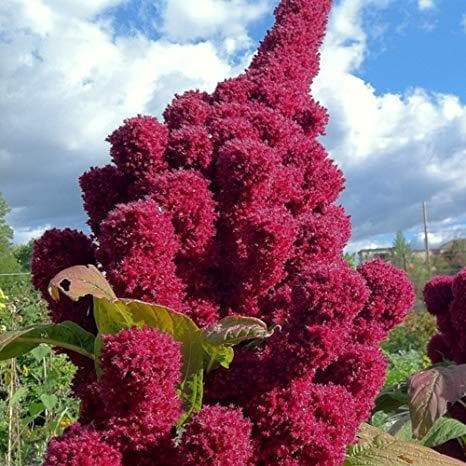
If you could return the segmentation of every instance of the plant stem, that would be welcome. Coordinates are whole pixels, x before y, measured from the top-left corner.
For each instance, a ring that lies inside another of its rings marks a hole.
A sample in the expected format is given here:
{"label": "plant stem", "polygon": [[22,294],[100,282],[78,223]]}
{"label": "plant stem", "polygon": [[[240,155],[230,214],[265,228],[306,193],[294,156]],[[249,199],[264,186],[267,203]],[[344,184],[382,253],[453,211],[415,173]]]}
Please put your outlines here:
{"label": "plant stem", "polygon": [[10,365],[10,373],[9,396],[8,421],[8,444],[6,460],[6,466],[12,466],[13,437],[13,426],[14,408],[13,397],[15,390],[16,359],[12,359]]}

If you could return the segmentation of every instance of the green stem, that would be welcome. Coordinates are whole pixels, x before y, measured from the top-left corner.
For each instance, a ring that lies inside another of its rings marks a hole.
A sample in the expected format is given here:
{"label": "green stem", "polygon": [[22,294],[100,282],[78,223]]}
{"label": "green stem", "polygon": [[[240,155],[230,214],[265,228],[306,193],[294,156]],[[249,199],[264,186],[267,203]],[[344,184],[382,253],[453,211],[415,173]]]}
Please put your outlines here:
{"label": "green stem", "polygon": [[56,346],[71,350],[91,359],[91,360],[95,360],[94,354],[88,352],[80,347],[62,342],[58,342],[55,340],[44,338],[29,338],[19,337],[15,339],[18,342],[32,343],[43,344],[47,344],[51,346]]}

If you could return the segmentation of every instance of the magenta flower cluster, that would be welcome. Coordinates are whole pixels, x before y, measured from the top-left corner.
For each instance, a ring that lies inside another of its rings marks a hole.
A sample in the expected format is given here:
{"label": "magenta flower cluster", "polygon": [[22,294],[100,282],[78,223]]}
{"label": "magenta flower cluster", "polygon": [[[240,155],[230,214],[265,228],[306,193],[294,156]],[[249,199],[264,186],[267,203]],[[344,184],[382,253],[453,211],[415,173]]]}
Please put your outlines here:
{"label": "magenta flower cluster", "polygon": [[[143,115],[128,120],[109,137],[113,164],[89,170],[80,180],[92,237],[70,230],[48,232],[35,243],[33,265],[34,282],[46,297],[48,282],[57,271],[72,265],[94,263],[104,270],[117,295],[165,305],[191,316],[200,326],[209,326],[228,314],[255,316],[278,328],[272,337],[256,348],[238,347],[231,369],[219,369],[207,375],[204,409],[188,423],[184,434],[175,446],[172,429],[182,409],[175,392],[180,375],[180,349],[166,337],[152,330],[126,331],[106,339],[103,355],[104,376],[97,382],[86,365],[81,363],[74,389],[82,400],[81,424],[50,444],[46,462],[47,466],[83,464],[67,461],[91,435],[85,449],[98,448],[110,456],[119,454],[123,465],[337,465],[342,463],[346,445],[353,440],[359,425],[370,413],[376,393],[383,383],[386,364],[378,346],[392,328],[402,320],[414,299],[413,289],[403,273],[378,260],[353,271],[341,257],[351,232],[350,219],[335,202],[344,186],[344,177],[316,138],[325,131],[327,112],[307,94],[319,67],[319,53],[332,0],[282,0],[276,10],[276,23],[262,43],[248,70],[238,77],[219,84],[212,95],[194,90],[176,97],[164,113],[164,123]],[[50,302],[53,320],[74,319],[90,330],[95,327],[86,299],[75,304]],[[109,464],[103,454],[96,466]]]}
{"label": "magenta flower cluster", "polygon": [[[458,364],[466,364],[466,268],[454,276],[436,276],[427,284],[424,290],[424,297],[427,309],[437,320],[438,333],[431,338],[427,348],[428,354],[433,364],[449,361]],[[440,452],[459,459],[466,462],[466,453],[460,442],[453,440],[437,448]],[[466,410],[463,399],[449,406],[449,415],[454,418],[466,424]]]}

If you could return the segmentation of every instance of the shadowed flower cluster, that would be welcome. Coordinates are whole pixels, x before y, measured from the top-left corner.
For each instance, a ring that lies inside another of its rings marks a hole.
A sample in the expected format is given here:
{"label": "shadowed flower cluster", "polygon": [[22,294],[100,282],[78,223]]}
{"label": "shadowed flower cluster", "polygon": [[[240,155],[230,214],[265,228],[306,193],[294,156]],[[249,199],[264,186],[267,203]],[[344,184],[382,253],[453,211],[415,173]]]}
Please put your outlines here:
{"label": "shadowed flower cluster", "polygon": [[[449,361],[458,364],[466,364],[466,268],[454,276],[436,276],[427,284],[424,290],[424,298],[428,311],[435,316],[437,321],[438,333],[433,336],[428,344],[427,351],[433,364]],[[459,442],[455,440],[445,443],[436,449],[440,452],[466,462],[465,450]],[[449,406],[449,415],[454,418],[464,423],[466,422],[466,410],[463,399]]]}
{"label": "shadowed flower cluster", "polygon": [[[47,284],[56,272],[71,265],[95,263],[103,270],[118,295],[165,305],[191,316],[200,326],[207,326],[230,314],[255,316],[281,329],[259,347],[239,347],[231,368],[210,372],[206,382],[207,406],[189,422],[178,446],[174,447],[172,429],[182,409],[175,393],[180,371],[179,348],[161,334],[149,330],[127,331],[106,339],[103,355],[104,376],[97,382],[82,363],[74,389],[83,400],[81,422],[94,427],[98,433],[89,434],[90,427],[75,427],[50,445],[46,465],[74,465],[66,455],[72,456],[76,445],[92,435],[85,448],[101,448],[110,455],[120,455],[123,465],[336,465],[342,463],[346,445],[353,440],[359,424],[369,415],[375,395],[383,383],[386,364],[378,345],[403,318],[413,301],[413,290],[403,273],[380,261],[363,265],[355,271],[340,257],[351,233],[350,218],[335,202],[344,186],[344,177],[317,139],[327,124],[327,112],[307,94],[319,67],[319,53],[332,0],[282,0],[275,11],[276,23],[264,39],[247,72],[219,84],[212,95],[194,90],[176,97],[164,112],[164,123],[145,115],[126,120],[110,137],[112,164],[85,172],[80,181],[92,236],[69,230],[48,232],[34,246],[33,274],[36,286],[47,296]],[[93,329],[86,299],[76,303],[50,303],[53,320],[73,319]],[[109,465],[103,453],[100,465]],[[55,455],[62,448],[64,457]]]}

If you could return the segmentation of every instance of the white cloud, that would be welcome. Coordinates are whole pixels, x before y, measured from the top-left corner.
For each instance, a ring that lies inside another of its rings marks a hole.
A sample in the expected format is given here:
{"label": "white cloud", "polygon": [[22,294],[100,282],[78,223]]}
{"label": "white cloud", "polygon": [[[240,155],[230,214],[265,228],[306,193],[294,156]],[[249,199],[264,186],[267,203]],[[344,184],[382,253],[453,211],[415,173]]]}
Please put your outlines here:
{"label": "white cloud", "polygon": [[[466,215],[461,215],[456,218],[448,218],[440,221],[428,222],[428,237],[430,246],[434,248],[438,247],[452,240],[466,237]],[[412,235],[413,239],[412,243],[414,248],[424,248],[424,232],[418,229],[413,229],[407,233]]]}
{"label": "white cloud", "polygon": [[227,39],[225,46],[227,53],[250,45],[250,39],[246,27],[252,22],[257,20],[268,12],[271,6],[270,0],[198,0],[194,1],[178,0],[166,0],[165,10],[162,15],[162,31],[169,39],[177,41],[185,41],[208,38],[214,36],[219,36]]}
{"label": "white cloud", "polygon": [[84,2],[81,9],[73,15],[75,2],[28,0],[5,0],[0,5],[0,27],[2,34],[0,41],[0,110],[2,117],[0,128],[0,187],[14,209],[11,219],[16,229],[28,226],[33,229],[44,224],[82,226],[83,220],[77,177],[91,165],[101,164],[108,160],[108,149],[103,139],[126,117],[141,113],[159,114],[175,93],[194,87],[212,90],[217,82],[232,74],[234,70],[211,41],[181,44],[168,42],[164,39],[151,40],[142,35],[115,38],[107,23],[89,21],[86,16],[96,14],[116,1]]}
{"label": "white cloud", "polygon": [[424,10],[429,10],[435,8],[436,5],[435,0],[418,0],[418,5],[419,9]]}
{"label": "white cloud", "polygon": [[343,168],[347,179],[347,188],[342,199],[353,219],[355,241],[375,235],[410,228],[420,223],[420,205],[425,200],[431,200],[433,221],[449,216],[456,216],[465,211],[466,185],[466,166],[463,162],[466,156],[466,108],[456,96],[430,93],[422,89],[411,89],[401,94],[389,93],[381,94],[357,75],[367,52],[367,36],[361,25],[363,8],[368,6],[383,7],[386,3],[369,1],[345,0],[335,8],[330,24],[330,30],[323,48],[321,72],[314,85],[314,91],[324,105],[328,107],[331,117],[325,144]]}
{"label": "white cloud", "polygon": [[[65,15],[84,18],[90,18],[110,8],[129,0],[50,0],[43,0],[45,4],[53,10]],[[37,2],[39,0],[27,0],[27,3]]]}
{"label": "white cloud", "polygon": [[45,226],[35,228],[27,227],[20,227],[15,230],[15,243],[20,244],[24,244],[29,242],[30,240],[39,238],[44,232],[53,227],[50,225],[43,225]]}
{"label": "white cloud", "polygon": [[387,248],[392,246],[392,240],[386,238],[382,239],[374,238],[369,239],[365,239],[357,241],[351,241],[344,250],[344,251],[352,254],[357,253],[362,250],[368,249],[372,249]]}
{"label": "white cloud", "polygon": [[[90,166],[105,163],[109,153],[103,138],[125,118],[138,113],[159,114],[175,93],[190,88],[212,89],[217,82],[236,73],[249,58],[249,26],[271,9],[276,0],[206,0],[192,1],[166,0],[163,4],[162,36],[156,40],[140,32],[129,36],[115,36],[110,23],[94,19],[109,8],[127,0],[3,0],[0,4],[0,113],[0,187],[14,208],[11,219],[19,239],[26,239],[46,225],[82,227],[83,219],[77,181],[79,174]],[[341,0],[335,7],[322,55],[322,71],[314,86],[315,93],[330,110],[331,121],[325,143],[345,171],[348,186],[342,200],[353,218],[354,229],[353,250],[369,245],[388,245],[387,235],[400,229],[409,230],[414,235],[419,230],[421,201],[430,200],[433,223],[448,218],[452,220],[432,232],[452,231],[466,219],[466,108],[456,96],[430,93],[422,89],[411,89],[401,94],[379,92],[358,76],[370,46],[362,20],[363,10],[387,7],[391,0]],[[230,60],[238,50],[246,52],[239,65],[234,66]]]}

